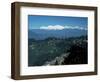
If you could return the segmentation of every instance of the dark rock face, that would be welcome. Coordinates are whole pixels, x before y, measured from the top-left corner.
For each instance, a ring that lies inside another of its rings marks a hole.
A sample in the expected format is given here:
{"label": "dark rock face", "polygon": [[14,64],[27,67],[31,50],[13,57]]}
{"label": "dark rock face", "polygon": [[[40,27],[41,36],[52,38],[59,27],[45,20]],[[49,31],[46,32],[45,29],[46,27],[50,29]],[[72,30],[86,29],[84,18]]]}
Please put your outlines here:
{"label": "dark rock face", "polygon": [[86,48],[87,44],[86,43],[84,44],[78,45],[74,45],[70,48],[69,52],[70,52],[69,56],[65,58],[63,64],[87,64],[88,63],[87,59],[88,61],[87,50],[87,46]]}

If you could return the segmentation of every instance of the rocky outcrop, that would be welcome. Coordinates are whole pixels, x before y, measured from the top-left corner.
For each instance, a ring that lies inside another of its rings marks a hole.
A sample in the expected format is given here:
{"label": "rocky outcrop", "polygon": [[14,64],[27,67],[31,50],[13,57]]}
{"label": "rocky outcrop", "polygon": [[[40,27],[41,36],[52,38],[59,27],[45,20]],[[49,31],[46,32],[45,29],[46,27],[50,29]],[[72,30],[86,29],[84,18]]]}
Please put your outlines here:
{"label": "rocky outcrop", "polygon": [[69,53],[65,53],[61,55],[62,56],[57,57],[53,60],[52,61],[48,61],[43,65],[62,65],[62,64],[64,61],[67,56],[68,58]]}

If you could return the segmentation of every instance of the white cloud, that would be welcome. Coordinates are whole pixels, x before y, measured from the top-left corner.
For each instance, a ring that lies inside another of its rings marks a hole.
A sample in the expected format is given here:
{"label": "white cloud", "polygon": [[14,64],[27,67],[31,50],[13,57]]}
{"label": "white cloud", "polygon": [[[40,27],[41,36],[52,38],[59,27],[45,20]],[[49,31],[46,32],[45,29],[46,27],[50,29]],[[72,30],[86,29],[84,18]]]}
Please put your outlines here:
{"label": "white cloud", "polygon": [[85,28],[77,26],[65,26],[66,29],[78,29],[83,30],[87,30],[87,28]]}
{"label": "white cloud", "polygon": [[56,25],[52,26],[54,25],[51,25],[47,26],[41,26],[40,29],[52,30],[56,30],[69,29],[78,29],[83,30],[87,30],[87,28],[80,27],[78,26],[71,26],[65,25],[67,26]]}
{"label": "white cloud", "polygon": [[44,29],[53,30],[61,30],[65,28],[64,26],[58,25],[53,25],[55,26],[50,25],[46,27],[44,26],[40,27],[40,29]]}

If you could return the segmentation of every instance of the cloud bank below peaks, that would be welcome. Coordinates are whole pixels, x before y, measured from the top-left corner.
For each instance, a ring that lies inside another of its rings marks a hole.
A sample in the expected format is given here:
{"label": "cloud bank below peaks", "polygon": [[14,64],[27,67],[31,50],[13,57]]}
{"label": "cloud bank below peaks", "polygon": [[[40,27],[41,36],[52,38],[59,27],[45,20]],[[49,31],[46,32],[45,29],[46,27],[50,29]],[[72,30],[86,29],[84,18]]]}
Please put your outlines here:
{"label": "cloud bank below peaks", "polygon": [[67,26],[55,25],[51,25],[47,26],[41,26],[40,29],[49,30],[57,30],[70,29],[76,29],[83,30],[87,30],[87,28],[85,28],[77,26],[69,26],[65,25]]}

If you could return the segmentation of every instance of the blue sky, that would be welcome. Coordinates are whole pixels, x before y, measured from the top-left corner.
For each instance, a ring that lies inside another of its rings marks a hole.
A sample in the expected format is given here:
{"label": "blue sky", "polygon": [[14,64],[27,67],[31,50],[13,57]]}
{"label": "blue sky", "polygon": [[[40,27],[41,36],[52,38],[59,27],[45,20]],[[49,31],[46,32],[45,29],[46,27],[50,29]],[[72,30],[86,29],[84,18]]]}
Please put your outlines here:
{"label": "blue sky", "polygon": [[79,28],[86,29],[88,25],[88,18],[86,17],[73,17],[67,16],[69,17],[65,16],[49,16],[35,15],[29,15],[28,18],[28,28],[31,29],[42,29],[40,28],[47,29],[51,29],[56,28],[54,29],[62,28],[60,29],[66,28],[70,28],[68,29],[73,28]]}

